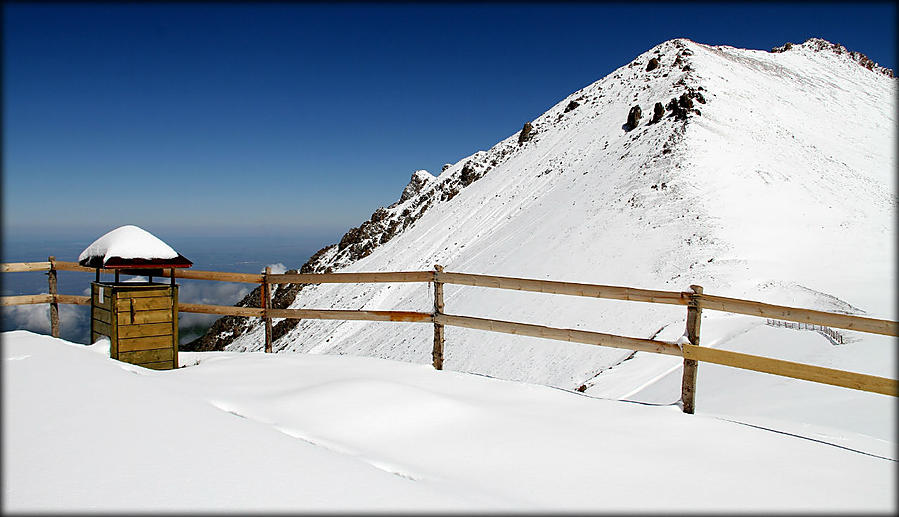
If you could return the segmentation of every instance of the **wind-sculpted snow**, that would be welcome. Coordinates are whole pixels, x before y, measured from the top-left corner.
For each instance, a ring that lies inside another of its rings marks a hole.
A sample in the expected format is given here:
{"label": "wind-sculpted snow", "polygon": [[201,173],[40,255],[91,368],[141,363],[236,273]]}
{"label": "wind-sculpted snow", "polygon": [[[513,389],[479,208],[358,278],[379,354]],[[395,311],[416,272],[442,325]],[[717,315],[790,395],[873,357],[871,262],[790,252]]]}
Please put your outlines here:
{"label": "wind-sculpted snow", "polygon": [[[674,290],[702,284],[706,293],[895,319],[895,172],[896,81],[888,75],[867,67],[856,55],[813,43],[777,53],[704,45],[681,39],[662,43],[602,79],[570,95],[532,122],[528,138],[519,145],[519,129],[487,151],[480,151],[446,168],[433,180],[417,182],[397,204],[376,210],[371,218],[301,268],[302,272],[431,270],[436,263],[452,271]],[[447,327],[445,368],[500,377],[662,403],[676,402],[680,390],[670,385],[679,374],[677,359],[613,349]],[[685,308],[447,285],[445,289],[445,312],[675,341],[684,331]],[[429,364],[433,327],[422,324],[292,320],[276,323],[275,351],[362,355]],[[796,333],[764,327],[765,319],[706,312],[701,342],[729,348],[737,337],[771,331],[780,343],[776,357],[837,367],[850,356],[857,371],[892,376],[896,352],[881,339],[852,332],[859,339],[838,350],[820,335],[812,348],[789,346]],[[424,284],[280,286],[275,306],[430,311],[432,306],[431,286]],[[262,350],[264,340],[258,320],[234,320],[232,325],[214,327],[204,343],[234,351]],[[702,373],[717,368],[701,366],[696,407],[702,408],[704,393],[739,396],[723,377],[711,388]],[[846,399],[866,410],[892,412],[876,395],[854,394]],[[794,382],[762,375],[763,382],[783,387],[772,395],[786,401]],[[625,122],[634,105],[644,114],[632,129]],[[894,431],[893,423],[878,419],[876,434]],[[667,108],[659,120],[652,122],[656,102]],[[660,65],[646,71],[653,57]],[[793,410],[802,400],[784,403]]]}
{"label": "wind-sculpted snow", "polygon": [[109,359],[108,340],[89,347],[19,330],[2,335],[4,381],[3,458],[3,507],[7,512],[293,512],[624,512],[775,511],[895,513],[895,449],[872,437],[831,426],[791,426],[775,420],[752,421],[749,426],[737,419],[683,414],[678,408],[619,402],[548,388],[369,357],[221,352],[180,354],[181,369],[154,371]]}

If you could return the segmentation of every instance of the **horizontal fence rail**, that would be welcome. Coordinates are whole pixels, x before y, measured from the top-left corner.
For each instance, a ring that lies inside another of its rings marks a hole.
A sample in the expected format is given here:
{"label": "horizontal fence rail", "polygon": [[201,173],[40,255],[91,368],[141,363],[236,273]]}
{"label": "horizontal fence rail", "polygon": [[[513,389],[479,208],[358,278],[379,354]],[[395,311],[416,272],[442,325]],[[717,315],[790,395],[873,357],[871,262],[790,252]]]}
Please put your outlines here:
{"label": "horizontal fence rail", "polygon": [[[64,271],[86,272],[90,273],[94,273],[96,270],[96,268],[90,268],[79,265],[77,262],[57,261],[54,261],[54,269]],[[100,273],[107,273],[111,274],[115,272],[112,269],[100,268]]]}
{"label": "horizontal fence rail", "polygon": [[54,297],[49,294],[39,294],[35,295],[27,295],[3,296],[0,300],[0,306],[28,305],[35,304],[52,303]]}
{"label": "horizontal fence rail", "polygon": [[375,321],[408,322],[432,322],[434,316],[430,313],[407,311],[390,311],[313,309],[270,309],[267,313],[273,318],[286,318],[332,320],[352,320]]}
{"label": "horizontal fence rail", "polygon": [[57,303],[67,304],[82,305],[90,305],[90,296],[70,295],[64,295],[56,294],[54,296]]}
{"label": "horizontal fence rail", "polygon": [[448,284],[505,289],[608,299],[680,305],[686,305],[689,300],[689,294],[680,292],[650,290],[625,287],[564,282],[535,279],[527,279],[464,273],[440,272],[436,273],[437,281]]}
{"label": "horizontal fence rail", "polygon": [[445,314],[438,314],[434,316],[434,321],[445,325],[517,335],[550,339],[633,350],[680,356],[682,355],[680,348],[674,343],[646,339],[634,338],[581,330],[556,328],[515,322]]}
{"label": "horizontal fence rail", "polygon": [[[195,270],[175,269],[175,278],[206,280],[245,283],[261,283],[263,275],[254,274]],[[82,266],[75,262],[54,261],[55,269],[64,271],[85,272],[94,273],[97,269]],[[169,270],[163,270],[160,277],[170,278],[171,274]],[[101,268],[100,273],[113,274],[114,270],[105,268]]]}
{"label": "horizontal fence rail", "polygon": [[301,319],[385,321],[408,322],[432,322],[434,317],[431,313],[404,311],[337,310],[331,309],[269,309],[231,306],[179,303],[179,312],[199,313],[251,317],[264,317],[267,313],[270,318]]}
{"label": "horizontal fence rail", "polygon": [[776,359],[719,349],[683,344],[683,356],[689,359],[795,378],[820,383],[895,396],[899,395],[896,381],[880,377]]}
{"label": "horizontal fence rail", "polygon": [[702,294],[700,298],[700,305],[704,309],[736,313],[769,318],[774,318],[804,323],[818,324],[845,329],[891,336],[899,336],[899,323],[892,321],[814,310],[775,305],[759,302]]}
{"label": "horizontal fence rail", "polygon": [[236,316],[249,317],[260,317],[264,316],[264,309],[247,307],[212,305],[185,303],[179,302],[179,312],[199,313]]}
{"label": "horizontal fence rail", "polygon": [[278,284],[285,284],[289,283],[298,284],[343,283],[388,283],[411,282],[430,282],[434,280],[435,272],[423,271],[413,272],[386,272],[334,273],[299,274],[274,274],[268,275],[267,283]]}
{"label": "horizontal fence rail", "polygon": [[[259,283],[263,280],[263,275],[255,274],[236,273],[207,271],[197,270],[191,270],[175,269],[175,278],[222,281],[226,282],[249,283]],[[169,271],[163,270],[162,277],[170,278],[171,275]]]}
{"label": "horizontal fence rail", "polygon": [[6,273],[9,272],[21,272],[44,271],[50,271],[50,262],[24,262],[22,263],[6,263],[0,264],[0,272]]}
{"label": "horizontal fence rail", "polygon": [[[752,301],[705,294],[700,286],[691,286],[694,290],[682,292],[452,272],[446,272],[438,265],[434,271],[326,273],[306,274],[271,274],[268,267],[264,274],[254,274],[178,269],[163,270],[161,277],[259,284],[262,288],[261,307],[179,303],[179,312],[264,318],[268,330],[273,318],[428,323],[434,324],[434,367],[442,370],[444,338],[443,327],[449,326],[655,353],[683,357],[685,368],[682,400],[684,412],[692,413],[696,361],[705,362],[892,396],[899,396],[899,380],[735,352],[699,346],[699,324],[702,309],[728,312],[891,336],[899,336],[899,322]],[[570,329],[444,313],[443,284],[502,289],[607,299],[688,306],[687,342],[682,344],[574,329]],[[270,284],[391,283],[396,282],[433,283],[435,292],[434,312],[321,309],[276,309],[271,307]],[[91,305],[90,296],[62,295],[56,292],[56,270],[112,274],[114,270],[83,267],[74,262],[57,261],[52,256],[48,262],[0,263],[0,273],[48,271],[50,294],[0,296],[0,305],[8,306],[50,303],[52,334],[58,338],[58,316],[54,319],[56,304]],[[271,331],[266,331],[266,351],[271,352]]]}

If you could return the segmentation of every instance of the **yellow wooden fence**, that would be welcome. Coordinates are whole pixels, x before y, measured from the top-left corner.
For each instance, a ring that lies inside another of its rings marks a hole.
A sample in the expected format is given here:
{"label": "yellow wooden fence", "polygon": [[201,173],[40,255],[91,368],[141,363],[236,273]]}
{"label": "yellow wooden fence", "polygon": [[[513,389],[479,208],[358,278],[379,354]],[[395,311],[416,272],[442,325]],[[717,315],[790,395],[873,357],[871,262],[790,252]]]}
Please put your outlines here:
{"label": "yellow wooden fence", "polygon": [[[260,307],[243,307],[181,303],[178,312],[186,312],[263,318],[266,325],[266,352],[272,352],[271,318],[355,320],[430,323],[434,325],[433,366],[439,370],[443,368],[444,325],[679,356],[684,358],[681,401],[684,412],[693,413],[697,362],[707,362],[859,390],[894,396],[899,395],[899,382],[892,379],[700,346],[699,339],[702,310],[714,310],[832,327],[891,336],[899,335],[898,322],[718,296],[704,293],[700,286],[691,286],[691,291],[681,292],[507,277],[444,271],[437,265],[434,271],[333,273],[319,274],[271,274],[267,268],[264,274],[253,274],[173,269],[163,272],[165,277],[260,284],[262,293]],[[681,344],[665,341],[459,315],[446,314],[443,299],[443,284],[459,285],[687,306],[687,343]],[[434,284],[434,310],[430,312],[320,309],[276,309],[272,307],[270,284],[390,283],[395,282],[420,282]],[[13,263],[0,264],[0,272],[46,271],[49,276],[49,294],[0,297],[1,305],[51,304],[51,334],[59,336],[58,304],[90,305],[90,297],[57,294],[56,271],[97,272],[72,262],[58,261],[51,256],[47,262]]]}

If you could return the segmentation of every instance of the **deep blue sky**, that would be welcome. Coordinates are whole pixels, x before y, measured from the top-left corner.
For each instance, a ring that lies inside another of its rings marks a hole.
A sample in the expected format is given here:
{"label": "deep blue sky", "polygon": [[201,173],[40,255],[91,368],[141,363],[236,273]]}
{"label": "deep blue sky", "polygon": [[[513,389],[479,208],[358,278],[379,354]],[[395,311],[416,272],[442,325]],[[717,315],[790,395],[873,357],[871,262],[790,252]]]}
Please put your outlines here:
{"label": "deep blue sky", "polygon": [[686,4],[449,5],[161,4],[109,4],[67,6],[6,4],[3,9],[3,238],[77,230],[96,236],[121,224],[137,224],[161,236],[259,232],[262,227],[270,236],[321,235],[329,241],[397,198],[413,170],[423,168],[437,174],[441,165],[492,146],[572,92],[600,78],[662,41],[681,36],[703,43],[762,49],[818,36],[862,52],[886,67],[895,68],[895,7],[891,4],[752,5]]}

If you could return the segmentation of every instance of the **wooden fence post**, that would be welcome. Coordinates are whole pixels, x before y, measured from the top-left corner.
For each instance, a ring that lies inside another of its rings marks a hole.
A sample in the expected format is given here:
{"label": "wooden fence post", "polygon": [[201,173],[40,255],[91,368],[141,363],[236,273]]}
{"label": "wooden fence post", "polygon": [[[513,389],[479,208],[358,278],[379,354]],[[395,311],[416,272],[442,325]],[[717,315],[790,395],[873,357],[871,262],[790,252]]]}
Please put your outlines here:
{"label": "wooden fence post", "polygon": [[263,309],[263,316],[265,323],[265,353],[273,353],[272,344],[272,320],[267,309],[271,308],[271,293],[268,282],[269,275],[271,274],[271,266],[266,266],[262,281],[260,294],[261,306]]}
{"label": "wooden fence post", "polygon": [[443,370],[444,348],[444,325],[436,322],[437,315],[442,315],[444,310],[443,289],[443,283],[439,279],[439,274],[442,273],[444,268],[440,265],[435,265],[434,286],[434,315],[435,319],[434,326],[434,341],[432,355],[433,365],[436,370]]}
{"label": "wooden fence post", "polygon": [[55,256],[49,256],[50,268],[48,273],[49,293],[52,298],[50,304],[50,319],[51,335],[57,338],[60,336],[59,325],[59,312],[57,298],[57,272],[55,266]]}
{"label": "wooden fence post", "polygon": [[[682,394],[681,399],[683,412],[689,414],[694,414],[696,384],[698,364],[697,360],[684,359],[682,383]],[[700,338],[701,308],[699,304],[699,295],[702,295],[703,287],[696,285],[691,285],[694,294],[690,298],[688,306],[686,325],[686,332],[688,339],[692,345],[699,346]]]}
{"label": "wooden fence post", "polygon": [[[178,287],[175,281],[175,269],[170,267],[170,284],[169,289],[171,290],[172,300],[172,328],[173,346],[172,369],[179,369],[179,361],[178,357],[179,345],[179,326],[178,291]],[[133,310],[133,303],[132,305],[132,312]]]}

